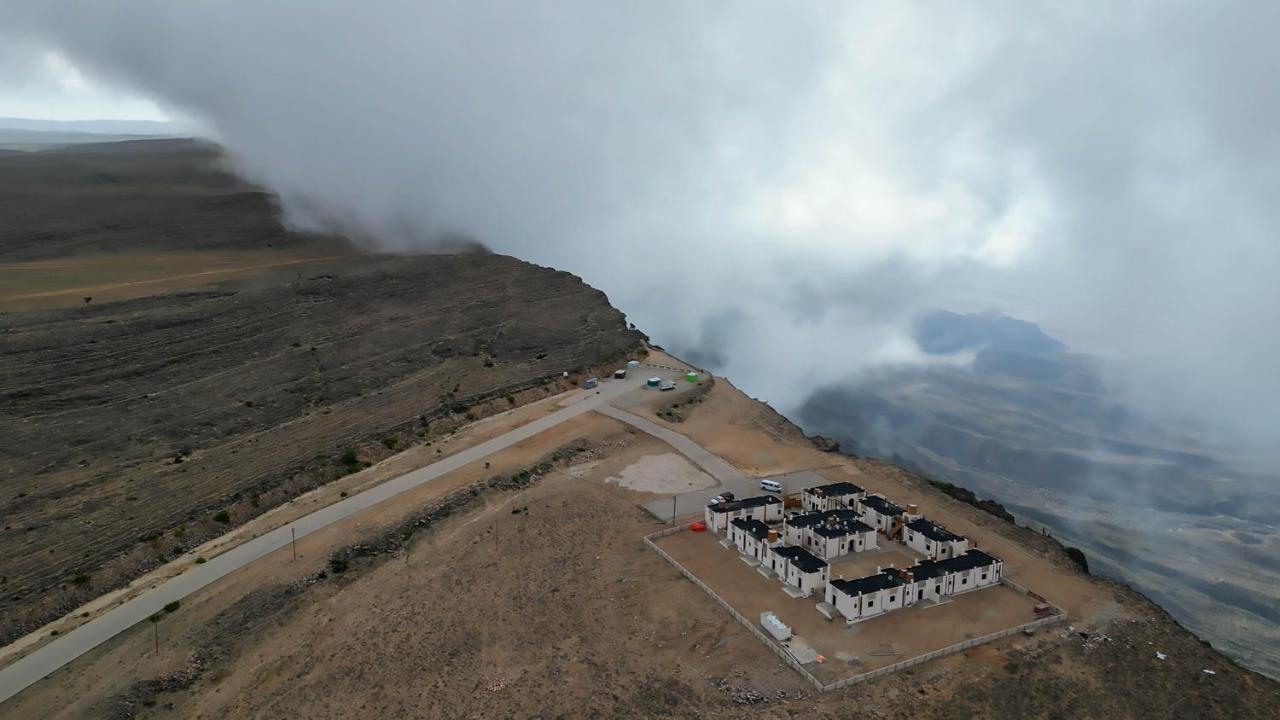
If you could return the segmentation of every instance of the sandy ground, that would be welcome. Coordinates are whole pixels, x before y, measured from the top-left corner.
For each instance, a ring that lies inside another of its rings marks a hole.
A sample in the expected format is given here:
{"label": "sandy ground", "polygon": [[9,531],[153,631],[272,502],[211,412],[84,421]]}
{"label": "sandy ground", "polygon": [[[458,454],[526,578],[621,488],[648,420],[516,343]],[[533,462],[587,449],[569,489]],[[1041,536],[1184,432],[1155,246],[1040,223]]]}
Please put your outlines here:
{"label": "sandy ground", "polygon": [[635,463],[621,470],[618,475],[606,478],[606,482],[614,483],[636,491],[655,494],[672,494],[716,486],[716,481],[677,453],[664,453],[659,455],[651,455],[645,456]]}
{"label": "sandy ground", "polygon": [[899,543],[887,539],[881,534],[877,534],[877,549],[861,552],[851,553],[829,561],[831,577],[853,579],[877,573],[880,568],[891,567],[903,568],[911,566],[924,556]]}
{"label": "sandy ground", "polygon": [[685,435],[751,474],[765,476],[811,469],[832,482],[850,481],[903,505],[917,503],[926,517],[970,538],[975,545],[1005,560],[1005,576],[1041,594],[1086,623],[1105,623],[1125,613],[1117,608],[1110,592],[1085,576],[1064,570],[1063,557],[1045,541],[1027,546],[1038,539],[1033,532],[1016,527],[946,496],[900,469],[883,463],[818,452],[798,430],[761,403],[753,400],[719,377],[713,390],[691,413],[684,423],[667,423],[653,416],[645,415]]}
{"label": "sandy ground", "polygon": [[0,263],[0,311],[16,311],[80,306],[88,296],[99,303],[191,289],[226,280],[251,278],[304,265],[337,266],[342,257],[329,254],[319,256],[299,250],[260,251],[239,251],[229,252],[203,251],[134,253],[123,256],[92,255],[45,261]]}
{"label": "sandy ground", "polygon": [[[303,540],[297,562],[282,550],[192,596],[161,624],[161,653],[153,654],[151,626],[128,631],[0,707],[0,718],[84,718],[110,715],[110,699],[135,682],[170,672],[185,660],[216,618],[243,599],[319,570],[331,550],[359,540],[437,499],[446,489],[526,466],[559,444],[585,436],[599,447],[588,461],[554,473],[526,490],[487,493],[480,507],[435,525],[405,553],[362,561],[345,574],[310,586],[281,606],[232,616],[226,653],[184,690],[160,693],[153,706],[134,709],[146,718],[533,717],[917,718],[1022,717],[1273,717],[1280,713],[1276,686],[1233,666],[1167,620],[1159,611],[1110,585],[1073,573],[1031,534],[1015,549],[1017,531],[891,470],[858,460],[821,473],[834,479],[847,477],[906,502],[918,497],[927,512],[1006,558],[1006,568],[1073,612],[1077,631],[1093,620],[1109,625],[1108,643],[1066,631],[1012,637],[838,693],[819,696],[743,628],[639,541],[658,527],[636,504],[652,495],[605,481],[671,449],[601,416],[591,413],[492,457],[490,469],[474,466]],[[763,585],[750,596],[785,614],[817,648],[831,642],[835,659],[819,672],[849,672],[848,659],[857,655],[861,670],[896,658],[868,654],[885,643],[903,652],[1006,622],[1027,600],[1002,588],[975,591],[937,608],[896,613],[843,630],[817,613],[811,600],[792,600],[705,535],[679,533],[669,540],[708,576],[725,575],[728,586],[756,577]],[[832,458],[801,444],[782,448],[748,421],[728,416],[743,433],[737,453],[755,453],[785,471],[830,465]],[[1154,659],[1155,647],[1170,654],[1167,662]]]}
{"label": "sandy ground", "polygon": [[[829,662],[808,664],[808,670],[825,682],[888,665],[962,641],[1032,621],[1035,601],[1001,585],[956,596],[946,603],[926,608],[905,608],[846,627],[844,622],[827,620],[815,607],[821,597],[793,598],[783,593],[781,581],[764,577],[739,560],[738,550],[721,546],[715,533],[684,532],[658,539],[656,543],[747,618],[756,620],[763,612],[772,611],[799,636],[801,642],[828,658]],[[870,654],[889,647],[894,654]],[[854,662],[830,662],[840,657]]]}
{"label": "sandy ground", "polygon": [[[386,563],[357,581],[327,584],[309,597],[303,612],[249,640],[232,674],[219,674],[202,683],[179,705],[155,708],[158,717],[277,717],[286,709],[289,717],[349,717],[347,698],[363,690],[371,675],[381,675],[387,691],[361,708],[378,716],[460,717],[459,708],[523,707],[525,717],[554,706],[556,688],[570,682],[579,687],[614,677],[610,692],[664,693],[646,686],[643,676],[624,682],[613,658],[620,653],[639,660],[651,673],[672,671],[691,683],[755,660],[754,681],[797,693],[802,689],[798,676],[779,664],[750,635],[724,637],[731,620],[698,598],[701,593],[635,539],[653,529],[634,503],[635,493],[602,480],[665,448],[604,418],[588,415],[557,427],[558,435],[495,455],[491,470],[473,469],[450,482],[453,487],[534,461],[553,443],[586,436],[613,448],[586,478],[562,471],[526,492],[493,498],[482,512],[449,521],[405,556]],[[1,707],[0,717],[100,717],[109,697],[136,681],[175,666],[192,648],[184,629],[206,622],[252,589],[321,570],[329,552],[397,519],[444,493],[445,486],[428,485],[401,499],[300,541],[297,563],[284,550],[193,595],[164,627],[161,655],[152,654],[152,627],[140,627],[121,635]],[[616,530],[595,536],[588,552],[581,547],[582,531],[608,516]],[[526,514],[512,515],[511,506],[531,508]],[[608,617],[609,623],[581,621]]]}
{"label": "sandy ground", "polygon": [[[586,394],[579,390],[543,399],[478,421],[462,428],[457,434],[445,437],[429,445],[415,445],[369,468],[335,480],[268,512],[221,536],[192,549],[179,558],[139,578],[123,589],[106,594],[69,613],[61,619],[0,649],[0,663],[7,663],[22,656],[51,639],[51,632],[65,633],[169,578],[182,573],[200,558],[209,559],[242,542],[284,525],[299,517],[336,502],[347,496],[436,461],[533,421]],[[453,474],[431,484],[422,499],[431,498],[477,479],[485,473],[468,472],[463,474]],[[587,422],[580,418],[563,424],[570,436]],[[555,438],[564,439],[566,432],[555,433]],[[495,471],[500,466],[492,459]]]}

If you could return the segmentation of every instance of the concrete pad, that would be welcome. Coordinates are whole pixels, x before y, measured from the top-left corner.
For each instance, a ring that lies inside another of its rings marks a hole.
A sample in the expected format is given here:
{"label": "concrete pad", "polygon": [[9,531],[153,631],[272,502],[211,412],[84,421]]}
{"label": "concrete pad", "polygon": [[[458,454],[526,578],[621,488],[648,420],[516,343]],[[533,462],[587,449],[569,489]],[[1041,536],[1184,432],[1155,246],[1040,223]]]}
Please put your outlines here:
{"label": "concrete pad", "polygon": [[720,545],[726,548],[732,549],[736,549],[734,543],[727,538],[723,538],[718,541]]}
{"label": "concrete pad", "polygon": [[740,555],[738,559],[750,567],[756,567],[760,565],[760,561],[753,557],[742,555]]}
{"label": "concrete pad", "polygon": [[809,664],[817,661],[818,652],[803,638],[798,636],[793,635],[787,643],[787,649],[796,660],[802,664]]}
{"label": "concrete pad", "polygon": [[769,568],[763,565],[759,565],[761,566],[756,567],[756,572],[765,578],[772,579],[776,577],[776,573]]}
{"label": "concrete pad", "polygon": [[837,608],[832,604],[823,601],[816,604],[816,609],[829,620],[835,619],[839,615]]}
{"label": "concrete pad", "polygon": [[803,591],[796,587],[789,585],[784,585],[782,589],[789,597],[796,598],[800,598],[804,597]]}

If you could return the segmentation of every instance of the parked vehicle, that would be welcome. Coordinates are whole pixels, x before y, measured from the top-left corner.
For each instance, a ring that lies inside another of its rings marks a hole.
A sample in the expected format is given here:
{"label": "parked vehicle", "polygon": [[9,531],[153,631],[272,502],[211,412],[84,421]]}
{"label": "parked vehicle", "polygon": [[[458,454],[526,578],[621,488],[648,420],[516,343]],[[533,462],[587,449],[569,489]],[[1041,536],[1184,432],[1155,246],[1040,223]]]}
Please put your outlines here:
{"label": "parked vehicle", "polygon": [[767,480],[760,480],[759,485],[761,489],[768,492],[781,493],[783,489],[780,483],[776,481],[765,479]]}

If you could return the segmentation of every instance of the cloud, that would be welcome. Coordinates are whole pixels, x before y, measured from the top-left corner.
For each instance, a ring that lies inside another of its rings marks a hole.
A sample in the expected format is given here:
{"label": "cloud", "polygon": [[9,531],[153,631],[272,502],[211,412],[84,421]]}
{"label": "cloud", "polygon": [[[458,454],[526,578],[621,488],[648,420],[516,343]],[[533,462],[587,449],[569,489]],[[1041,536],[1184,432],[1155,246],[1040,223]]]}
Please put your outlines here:
{"label": "cloud", "polygon": [[279,0],[180,4],[140,1],[8,3],[0,13],[0,34],[66,58],[91,81],[142,91],[209,123],[244,173],[279,192],[291,223],[340,229],[394,251],[428,247],[443,233],[465,233],[500,251],[574,271],[601,288],[658,341],[716,364],[749,390],[787,410],[818,386],[888,363],[922,361],[910,340],[910,323],[924,308],[1001,309],[1039,322],[1080,347],[1130,361],[1134,389],[1172,413],[1197,414],[1222,431],[1262,439],[1280,427],[1280,375],[1269,366],[1280,348],[1276,203],[1280,86],[1271,31],[1280,19],[1276,3],[1237,3],[1229,13],[1210,2],[1022,4],[646,3],[630,6],[595,3],[296,3]]}

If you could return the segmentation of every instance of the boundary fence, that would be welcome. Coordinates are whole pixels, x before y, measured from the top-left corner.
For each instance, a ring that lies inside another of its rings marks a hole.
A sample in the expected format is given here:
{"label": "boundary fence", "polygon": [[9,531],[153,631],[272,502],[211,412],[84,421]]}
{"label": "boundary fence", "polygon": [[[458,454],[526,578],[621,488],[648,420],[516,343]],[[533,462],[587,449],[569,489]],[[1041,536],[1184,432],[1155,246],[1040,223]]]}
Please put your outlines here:
{"label": "boundary fence", "polygon": [[[848,687],[912,667],[1017,633],[1063,622],[1066,618],[1065,610],[1050,603],[1052,614],[1037,620],[957,643],[893,664],[824,684],[804,667],[787,649],[771,639],[761,630],[653,541],[689,529],[689,524],[673,526],[645,536],[643,542],[698,587],[788,665],[797,672],[820,692],[827,692]],[[1002,577],[1001,583],[1019,593],[1047,603],[1043,597],[1014,582]]]}

